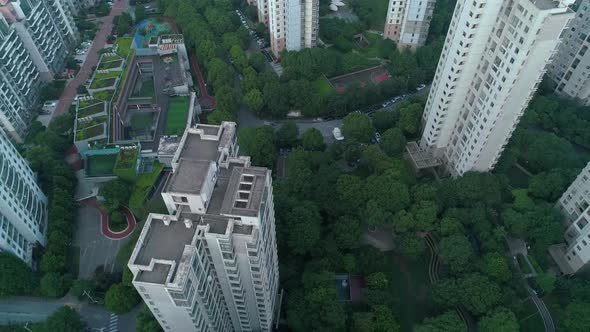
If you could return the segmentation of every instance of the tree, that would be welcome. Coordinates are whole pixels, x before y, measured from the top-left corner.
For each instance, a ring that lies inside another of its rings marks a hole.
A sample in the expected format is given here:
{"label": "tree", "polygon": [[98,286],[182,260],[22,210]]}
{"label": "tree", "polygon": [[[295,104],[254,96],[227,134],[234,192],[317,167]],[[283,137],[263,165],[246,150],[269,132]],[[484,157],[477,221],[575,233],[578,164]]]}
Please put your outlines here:
{"label": "tree", "polygon": [[367,281],[367,286],[371,289],[386,289],[388,285],[388,281],[386,275],[382,272],[376,272],[367,276],[366,283]]}
{"label": "tree", "polygon": [[259,52],[256,52],[250,56],[249,61],[250,65],[260,72],[260,71],[264,70],[266,64],[266,60],[263,55]]}
{"label": "tree", "polygon": [[478,323],[479,330],[482,332],[494,332],[498,331],[507,332],[516,332],[521,331],[516,317],[513,312],[505,308],[497,308],[494,312],[487,315],[482,318]]}
{"label": "tree", "polygon": [[238,108],[238,102],[236,97],[235,90],[229,86],[225,85],[216,89],[215,97],[216,101],[216,110],[234,115],[237,114]]}
{"label": "tree", "polygon": [[365,332],[400,332],[400,327],[392,313],[390,308],[384,305],[373,305],[370,312],[358,312],[353,314],[354,327],[354,331]]}
{"label": "tree", "polygon": [[68,274],[64,274],[56,272],[49,272],[44,275],[41,279],[40,284],[40,291],[42,295],[48,297],[57,298],[63,296],[68,290],[72,282],[72,277]]}
{"label": "tree", "polygon": [[405,133],[411,137],[417,134],[420,124],[422,114],[423,110],[423,106],[419,103],[415,103],[406,106],[399,109],[400,113],[400,119],[398,125]]}
{"label": "tree", "polygon": [[396,156],[400,156],[404,150],[406,145],[406,139],[402,131],[398,128],[391,128],[386,131],[381,135],[381,139],[380,146],[386,154],[392,157]]}
{"label": "tree", "polygon": [[459,290],[461,302],[469,311],[477,315],[484,314],[494,307],[501,299],[501,290],[499,286],[484,276],[476,273],[470,274],[460,280]]}
{"label": "tree", "polygon": [[141,300],[141,299],[133,287],[126,286],[120,283],[114,285],[109,288],[105,295],[105,307],[110,311],[116,314],[123,314],[128,312],[134,308]]}
{"label": "tree", "polygon": [[305,150],[312,151],[323,151],[325,148],[324,138],[319,130],[315,128],[309,128],[303,133],[302,140],[302,145]]}
{"label": "tree", "polygon": [[548,294],[552,292],[555,288],[556,278],[555,276],[548,273],[539,273],[537,277],[535,279],[536,284],[538,285],[541,290],[543,294]]}
{"label": "tree", "polygon": [[232,122],[236,122],[237,119],[236,119],[235,115],[227,112],[218,110],[215,110],[207,116],[207,123],[209,124],[216,125],[220,125],[222,122],[227,121]]}
{"label": "tree", "polygon": [[274,138],[274,130],[270,125],[257,128],[246,128],[240,131],[238,135],[238,142],[245,155],[249,155],[252,159],[253,164],[270,168],[272,169],[275,155]]}
{"label": "tree", "polygon": [[405,233],[407,234],[402,234],[396,237],[396,241],[397,249],[402,255],[415,259],[420,257],[424,254],[426,250],[426,246],[425,242],[423,238],[419,237],[412,233]]}
{"label": "tree", "polygon": [[75,332],[84,331],[86,324],[81,318],[77,311],[67,306],[63,306],[60,308],[47,318],[46,322],[38,324],[33,324],[32,332],[53,332],[57,331],[64,332]]}
{"label": "tree", "polygon": [[374,126],[378,132],[383,133],[389,129],[394,128],[399,120],[400,115],[399,110],[383,110],[375,112],[372,116],[373,120],[372,122]]}
{"label": "tree", "polygon": [[335,238],[337,244],[339,248],[344,249],[349,249],[358,247],[362,231],[361,226],[360,220],[356,217],[344,215],[337,220],[332,228]]}
{"label": "tree", "polygon": [[448,311],[438,316],[424,319],[420,325],[415,328],[414,332],[434,332],[445,331],[464,332],[468,331],[465,324],[454,311]]}
{"label": "tree", "polygon": [[258,89],[255,89],[248,91],[244,97],[244,104],[254,112],[258,114],[259,114],[262,109],[264,106],[264,97],[262,93]]}
{"label": "tree", "polygon": [[295,122],[288,122],[283,124],[276,133],[276,138],[277,146],[285,148],[290,148],[296,145],[299,135],[299,128]]}
{"label": "tree", "polygon": [[147,15],[145,7],[142,5],[140,5],[135,7],[135,21],[138,23],[147,18]]}
{"label": "tree", "polygon": [[64,270],[66,266],[66,261],[65,252],[61,253],[56,253],[48,252],[43,255],[40,263],[41,271],[45,273],[50,272],[58,272]]}
{"label": "tree", "polygon": [[296,207],[292,209],[291,213],[287,216],[286,225],[288,225],[287,234],[287,243],[291,249],[292,252],[303,255],[312,250],[316,245],[320,238],[321,226],[322,218],[315,204],[308,202],[300,202]]}
{"label": "tree", "polygon": [[121,205],[125,205],[128,202],[131,192],[129,184],[122,180],[118,179],[107,182],[100,190],[100,195],[103,199],[99,204],[105,209],[107,213],[111,213],[113,211],[118,210]]}
{"label": "tree", "polygon": [[0,298],[2,298],[19,295],[26,295],[31,293],[35,287],[35,283],[32,277],[32,272],[24,262],[15,256],[5,252],[0,252]]}
{"label": "tree", "polygon": [[369,143],[374,136],[375,130],[371,122],[370,118],[366,115],[362,113],[358,112],[354,112],[347,115],[343,120],[343,124],[342,131],[345,138],[349,140],[355,141],[361,143]]}
{"label": "tree", "polygon": [[347,174],[343,174],[338,178],[336,186],[336,192],[340,201],[342,202],[345,209],[351,212],[356,213],[361,205],[362,201],[358,199],[358,193],[363,190],[363,181],[359,177]]}
{"label": "tree", "polygon": [[497,252],[487,253],[483,258],[482,265],[482,271],[488,276],[496,281],[501,282],[506,282],[510,280],[512,276],[511,271],[505,256]]}
{"label": "tree", "polygon": [[548,172],[539,173],[532,176],[529,186],[529,191],[531,196],[542,199],[548,202],[553,202],[558,199],[571,183],[577,174],[574,170],[553,169]]}
{"label": "tree", "polygon": [[564,312],[565,314],[564,322],[565,330],[569,332],[582,332],[590,330],[590,304],[585,302],[578,301],[574,301],[567,305]]}
{"label": "tree", "polygon": [[460,234],[455,234],[444,238],[440,241],[439,250],[439,254],[442,261],[450,267],[453,272],[457,273],[465,271],[469,262],[473,256],[471,245],[465,236]]}
{"label": "tree", "polygon": [[442,236],[448,236],[454,234],[458,234],[463,233],[463,226],[460,221],[455,218],[449,217],[447,216],[442,218],[441,222],[439,224],[439,231]]}
{"label": "tree", "polygon": [[245,53],[240,45],[233,45],[230,50],[230,54],[232,59],[234,63],[234,65],[236,65],[240,72],[245,69],[248,65],[248,58],[247,58]]}
{"label": "tree", "polygon": [[156,320],[151,312],[148,307],[144,305],[141,309],[136,317],[136,325],[137,323],[136,330],[138,332],[161,332],[163,331],[157,320]]}

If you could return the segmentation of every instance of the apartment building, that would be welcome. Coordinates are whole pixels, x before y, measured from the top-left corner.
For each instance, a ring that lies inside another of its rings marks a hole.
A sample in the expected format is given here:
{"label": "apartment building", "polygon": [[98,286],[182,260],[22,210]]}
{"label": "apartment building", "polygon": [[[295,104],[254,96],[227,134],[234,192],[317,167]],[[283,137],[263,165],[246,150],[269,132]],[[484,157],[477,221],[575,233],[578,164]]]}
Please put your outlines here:
{"label": "apartment building", "polygon": [[562,40],[551,64],[548,69],[548,75],[556,84],[556,93],[565,96],[577,99],[586,106],[590,106],[590,52],[587,52],[590,45],[590,22],[588,21],[590,16],[590,0],[582,0],[577,9],[575,17],[570,22],[567,29],[563,31]]}
{"label": "apartment building", "polygon": [[590,221],[590,162],[581,172],[574,181],[562,195],[557,204],[566,217],[568,226],[565,235],[565,245],[557,245],[550,249],[550,253],[554,258],[561,270],[566,274],[571,274],[577,272],[585,266],[590,260],[590,226],[587,225]]}
{"label": "apartment building", "polygon": [[270,41],[271,49],[274,55],[278,57],[283,50],[285,49],[286,45],[286,27],[285,8],[286,0],[267,0],[268,4],[268,22],[270,37]]}
{"label": "apartment building", "polygon": [[46,242],[45,238],[47,226],[47,199],[36,182],[35,176],[25,160],[21,156],[6,136],[0,133],[0,251],[10,252],[17,256],[30,265],[32,260],[32,250],[36,243],[45,246]]}
{"label": "apartment building", "polygon": [[256,3],[258,18],[259,23],[264,23],[262,24],[268,25],[269,23],[269,15],[268,4],[269,6],[268,0],[256,0]]}
{"label": "apartment building", "polygon": [[235,123],[223,122],[220,126],[202,125],[187,129],[172,160],[172,173],[165,183],[162,195],[169,214],[150,214],[143,228],[128,265],[134,276],[133,284],[165,331],[270,331],[277,303],[279,277],[275,233],[274,210],[270,169],[251,166],[249,157],[238,157]]}
{"label": "apartment building", "polygon": [[319,0],[286,0],[286,48],[290,51],[298,51],[302,49],[315,47],[317,44],[319,24]]}
{"label": "apartment building", "polygon": [[426,41],[428,35],[429,27],[436,1],[437,0],[390,0],[388,7],[384,31],[384,37],[392,40],[396,42],[399,48],[410,47],[413,49],[423,45]]}
{"label": "apartment building", "polygon": [[556,48],[561,32],[574,13],[567,7],[573,0],[552,1],[548,0],[459,0],[456,5],[423,116],[423,132],[419,147],[432,152],[434,156],[441,159],[452,176],[460,176],[469,171],[490,171],[495,165],[545,72],[545,68]]}

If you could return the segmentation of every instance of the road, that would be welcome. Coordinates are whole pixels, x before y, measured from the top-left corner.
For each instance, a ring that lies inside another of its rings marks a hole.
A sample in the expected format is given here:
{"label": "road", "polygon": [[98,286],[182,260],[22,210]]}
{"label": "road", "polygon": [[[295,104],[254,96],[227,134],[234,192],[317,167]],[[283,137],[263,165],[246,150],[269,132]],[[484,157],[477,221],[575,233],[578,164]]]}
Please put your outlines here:
{"label": "road", "polygon": [[66,113],[69,109],[77,93],[77,88],[85,83],[90,77],[93,71],[92,68],[98,64],[99,56],[98,51],[105,47],[107,38],[111,31],[113,26],[112,22],[114,17],[120,14],[128,8],[128,0],[117,0],[114,3],[109,15],[101,18],[102,24],[93,41],[92,45],[87,54],[85,61],[74,79],[70,81],[64,90],[61,96],[55,112],[54,113],[54,117]]}
{"label": "road", "polygon": [[[310,128],[316,128],[321,132],[325,142],[330,145],[335,142],[332,132],[334,127],[342,127],[342,119],[338,119],[326,121],[316,121],[312,119],[302,119],[270,120],[265,120],[258,117],[248,109],[241,104],[238,114],[239,129],[244,128],[254,128],[270,124],[277,129],[281,127],[283,123],[294,122],[298,125],[301,136],[304,131]],[[411,96],[419,96],[425,94],[429,89],[430,85],[427,85],[427,87],[383,109],[380,104],[369,106],[361,110],[363,113],[367,113],[369,110],[373,110],[377,107],[376,111],[393,109],[401,102],[407,99]],[[241,88],[238,80],[236,84],[236,90],[239,97],[241,94]]]}
{"label": "road", "polygon": [[48,299],[25,297],[16,297],[0,301],[0,325],[11,323],[40,322],[45,321],[49,316],[63,305],[67,305],[76,309],[92,331],[111,332],[126,331],[135,331],[135,318],[141,306],[139,306],[129,313],[121,316],[114,315],[101,306],[82,303],[77,300],[67,296],[61,299]]}

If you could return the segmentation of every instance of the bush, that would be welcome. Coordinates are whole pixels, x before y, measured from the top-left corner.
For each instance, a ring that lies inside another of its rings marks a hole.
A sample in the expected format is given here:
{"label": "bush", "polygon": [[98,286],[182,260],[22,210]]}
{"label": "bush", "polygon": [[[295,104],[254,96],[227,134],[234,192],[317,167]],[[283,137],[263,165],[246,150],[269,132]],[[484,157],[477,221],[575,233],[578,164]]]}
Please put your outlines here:
{"label": "bush", "polygon": [[128,312],[132,310],[136,305],[140,303],[140,298],[134,288],[124,285],[120,283],[112,286],[107,292],[105,296],[105,307],[110,311],[116,314],[123,314]]}
{"label": "bush", "polygon": [[72,283],[72,276],[68,274],[63,274],[56,272],[51,272],[45,274],[41,280],[40,285],[40,291],[42,295],[47,297],[58,298],[66,294]]}
{"label": "bush", "polygon": [[0,253],[0,298],[12,296],[31,294],[35,287],[35,282],[33,278],[32,273],[28,266],[21,260],[15,256],[8,253]]}

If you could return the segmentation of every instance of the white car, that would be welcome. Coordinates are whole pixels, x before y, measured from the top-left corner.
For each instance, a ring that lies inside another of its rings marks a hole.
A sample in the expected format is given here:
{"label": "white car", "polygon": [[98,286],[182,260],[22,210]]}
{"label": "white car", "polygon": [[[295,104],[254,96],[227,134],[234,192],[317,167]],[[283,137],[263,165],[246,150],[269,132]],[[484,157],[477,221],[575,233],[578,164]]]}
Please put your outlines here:
{"label": "white car", "polygon": [[418,91],[419,91],[423,90],[426,86],[425,84],[421,84],[415,89]]}
{"label": "white car", "polygon": [[336,140],[340,141],[344,140],[344,137],[341,132],[340,128],[336,127],[333,130],[333,135]]}

